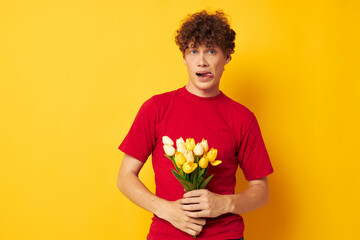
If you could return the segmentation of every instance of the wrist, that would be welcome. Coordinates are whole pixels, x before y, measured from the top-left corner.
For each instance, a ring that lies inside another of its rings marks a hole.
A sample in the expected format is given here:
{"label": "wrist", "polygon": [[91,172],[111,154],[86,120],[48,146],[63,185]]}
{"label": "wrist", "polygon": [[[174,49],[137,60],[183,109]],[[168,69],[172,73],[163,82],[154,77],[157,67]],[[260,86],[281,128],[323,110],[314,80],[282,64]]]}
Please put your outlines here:
{"label": "wrist", "polygon": [[224,195],[225,199],[224,203],[225,209],[225,213],[234,213],[235,211],[235,199],[234,195]]}
{"label": "wrist", "polygon": [[169,202],[161,198],[157,197],[156,196],[153,202],[154,208],[154,209],[153,213],[160,218],[165,219],[166,219],[167,209],[168,209],[167,204],[168,206]]}

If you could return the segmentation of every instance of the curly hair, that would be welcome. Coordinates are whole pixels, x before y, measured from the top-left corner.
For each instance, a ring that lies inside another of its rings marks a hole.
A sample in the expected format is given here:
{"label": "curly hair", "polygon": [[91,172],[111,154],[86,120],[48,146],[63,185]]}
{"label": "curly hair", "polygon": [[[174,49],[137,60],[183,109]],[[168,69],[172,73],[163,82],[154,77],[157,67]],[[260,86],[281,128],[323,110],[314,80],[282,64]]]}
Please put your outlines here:
{"label": "curly hair", "polygon": [[224,55],[230,54],[234,53],[235,44],[234,40],[236,34],[234,30],[230,28],[230,25],[227,18],[222,10],[218,10],[213,13],[209,13],[205,10],[195,13],[191,15],[184,19],[180,28],[176,31],[175,42],[179,47],[180,51],[184,54],[190,43],[195,46],[205,44],[203,45],[217,46],[222,49]]}

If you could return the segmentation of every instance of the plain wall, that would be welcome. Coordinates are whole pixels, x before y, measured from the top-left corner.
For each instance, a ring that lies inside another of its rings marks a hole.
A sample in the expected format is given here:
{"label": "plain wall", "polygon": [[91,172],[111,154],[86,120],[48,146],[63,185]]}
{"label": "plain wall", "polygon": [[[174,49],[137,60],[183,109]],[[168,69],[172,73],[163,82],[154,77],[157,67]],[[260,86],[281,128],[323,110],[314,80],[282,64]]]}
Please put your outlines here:
{"label": "plain wall", "polygon": [[[0,196],[0,239],[145,239],[153,215],[132,203],[119,192],[116,185],[117,174],[123,155],[117,148],[125,136],[141,104],[152,95],[179,88],[187,84],[187,72],[180,52],[174,42],[174,34],[185,15],[204,9],[223,9],[231,18],[231,23],[237,34],[235,53],[226,68],[221,81],[221,90],[230,97],[248,107],[257,116],[275,171],[269,178],[271,201],[266,207],[244,215],[246,227],[245,236],[246,240],[360,239],[359,220],[359,180],[357,173],[360,166],[359,127],[360,106],[359,61],[359,1],[292,1],[260,0],[238,1],[215,0],[211,1],[143,1],[88,1],[80,0],[44,1],[16,0],[0,2]],[[147,161],[139,176],[153,192],[154,184],[151,161]],[[239,172],[237,192],[247,187],[243,177]]]}

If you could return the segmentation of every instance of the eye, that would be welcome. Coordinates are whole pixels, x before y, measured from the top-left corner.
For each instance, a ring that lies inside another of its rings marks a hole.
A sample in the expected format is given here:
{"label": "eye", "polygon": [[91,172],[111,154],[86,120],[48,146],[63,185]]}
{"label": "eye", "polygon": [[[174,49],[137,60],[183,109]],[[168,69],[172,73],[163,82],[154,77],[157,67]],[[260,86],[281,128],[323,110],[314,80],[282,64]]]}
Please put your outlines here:
{"label": "eye", "polygon": [[215,50],[209,50],[210,55],[211,54],[215,54]]}
{"label": "eye", "polygon": [[194,54],[198,53],[197,52],[196,50],[193,50],[189,53]]}

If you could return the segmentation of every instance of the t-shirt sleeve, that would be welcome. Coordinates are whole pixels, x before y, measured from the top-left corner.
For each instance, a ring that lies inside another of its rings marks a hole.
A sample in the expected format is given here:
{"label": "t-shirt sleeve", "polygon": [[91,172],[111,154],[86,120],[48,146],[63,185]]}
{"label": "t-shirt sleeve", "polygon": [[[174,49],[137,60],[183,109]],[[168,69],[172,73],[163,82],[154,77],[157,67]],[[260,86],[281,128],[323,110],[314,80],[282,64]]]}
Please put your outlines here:
{"label": "t-shirt sleeve", "polygon": [[149,98],[141,107],[135,118],[135,119],[128,133],[123,141],[118,148],[123,152],[145,163],[152,152],[155,145],[155,132],[156,114],[156,110],[155,105],[152,98]]}
{"label": "t-shirt sleeve", "polygon": [[272,173],[273,172],[273,168],[271,163],[263,140],[258,122],[255,116],[254,116],[250,125],[243,136],[240,145],[240,150],[238,154],[239,165],[243,172],[245,177],[248,181],[262,178]]}

